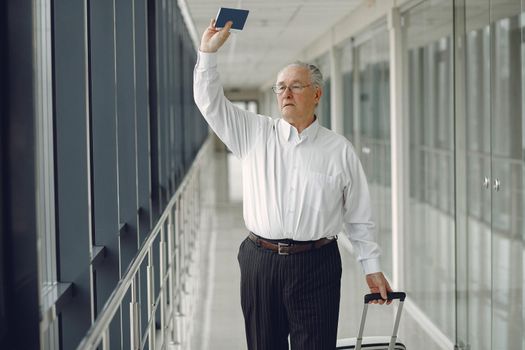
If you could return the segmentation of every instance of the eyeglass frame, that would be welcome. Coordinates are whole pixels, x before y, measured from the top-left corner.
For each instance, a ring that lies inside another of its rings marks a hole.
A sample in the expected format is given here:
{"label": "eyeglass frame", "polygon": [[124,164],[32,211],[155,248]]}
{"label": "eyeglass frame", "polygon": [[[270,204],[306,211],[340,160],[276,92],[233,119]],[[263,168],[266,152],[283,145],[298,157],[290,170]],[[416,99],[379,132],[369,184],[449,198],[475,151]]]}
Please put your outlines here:
{"label": "eyeglass frame", "polygon": [[[284,85],[273,85],[271,89],[276,95],[280,95],[283,94],[288,88],[294,94],[298,94],[302,92],[304,88],[314,85],[312,84],[303,85],[299,83],[294,83],[290,86]],[[283,88],[283,90],[279,92],[280,91],[275,91],[279,88]],[[299,90],[294,91],[294,88],[299,88]]]}

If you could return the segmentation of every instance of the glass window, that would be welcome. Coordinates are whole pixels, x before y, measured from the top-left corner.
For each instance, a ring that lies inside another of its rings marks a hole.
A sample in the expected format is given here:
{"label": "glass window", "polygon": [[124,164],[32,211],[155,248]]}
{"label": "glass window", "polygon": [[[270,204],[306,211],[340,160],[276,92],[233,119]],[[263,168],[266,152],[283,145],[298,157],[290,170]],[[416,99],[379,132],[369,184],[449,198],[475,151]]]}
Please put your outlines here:
{"label": "glass window", "polygon": [[[49,301],[53,299],[57,282],[56,261],[56,248],[54,162],[52,88],[52,79],[51,56],[52,50],[50,16],[50,1],[41,0],[36,7],[35,20],[35,63],[35,99],[36,117],[37,191],[37,231],[39,262],[39,277],[41,286],[40,303],[42,309],[51,307]],[[47,319],[42,328],[42,343],[49,348],[58,347],[57,339],[58,335],[58,323]],[[45,315],[49,310],[41,310]]]}

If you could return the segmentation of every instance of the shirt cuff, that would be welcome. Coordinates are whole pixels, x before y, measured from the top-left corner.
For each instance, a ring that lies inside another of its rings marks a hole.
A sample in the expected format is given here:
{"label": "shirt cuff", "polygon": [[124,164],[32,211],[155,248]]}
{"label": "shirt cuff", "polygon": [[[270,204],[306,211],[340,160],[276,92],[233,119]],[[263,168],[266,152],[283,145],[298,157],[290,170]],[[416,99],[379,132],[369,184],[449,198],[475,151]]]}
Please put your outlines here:
{"label": "shirt cuff", "polygon": [[208,68],[217,66],[217,53],[215,52],[203,52],[199,50],[198,53],[198,58],[197,67],[204,68]]}
{"label": "shirt cuff", "polygon": [[380,263],[379,264],[379,259],[375,258],[371,258],[369,259],[365,259],[360,261],[365,275],[378,272],[381,272]]}

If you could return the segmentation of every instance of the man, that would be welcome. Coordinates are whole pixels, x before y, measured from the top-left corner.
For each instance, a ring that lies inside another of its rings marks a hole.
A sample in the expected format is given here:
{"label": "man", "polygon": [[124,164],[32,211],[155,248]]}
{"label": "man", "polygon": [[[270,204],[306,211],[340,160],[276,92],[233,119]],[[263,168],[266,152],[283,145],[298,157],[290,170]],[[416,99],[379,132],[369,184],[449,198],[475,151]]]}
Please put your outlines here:
{"label": "man", "polygon": [[335,237],[343,227],[356,249],[371,292],[381,294],[385,300],[390,287],[379,268],[380,251],[374,240],[374,225],[371,219],[369,194],[364,172],[350,142],[343,137],[319,125],[314,111],[322,95],[322,75],[315,66],[302,63],[289,65],[279,72],[274,90],[282,116],[279,120],[254,114],[236,107],[225,98],[216,68],[216,52],[229,37],[230,22],[221,30],[216,29],[214,19],[202,36],[194,77],[194,92],[196,104],[211,127],[232,152],[242,160],[244,207],[244,219],[250,234],[241,244],[238,257],[241,271],[241,304],[244,316],[248,349],[288,350],[288,335],[293,349],[335,349],[340,297],[341,261]]}

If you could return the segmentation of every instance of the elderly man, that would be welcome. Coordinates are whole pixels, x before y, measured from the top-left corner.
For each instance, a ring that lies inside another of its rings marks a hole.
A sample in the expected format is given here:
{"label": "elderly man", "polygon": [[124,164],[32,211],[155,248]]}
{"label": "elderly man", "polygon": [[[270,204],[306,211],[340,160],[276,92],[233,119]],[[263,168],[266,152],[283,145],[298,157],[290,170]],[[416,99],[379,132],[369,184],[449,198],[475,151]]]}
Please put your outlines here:
{"label": "elderly man", "polygon": [[385,300],[390,287],[379,267],[380,250],[374,240],[374,225],[371,219],[370,200],[364,172],[350,142],[343,137],[321,126],[315,115],[315,109],[322,95],[322,74],[315,66],[303,63],[294,63],[280,71],[274,88],[282,118],[276,119],[254,114],[236,107],[224,97],[216,65],[216,53],[229,36],[230,22],[221,30],[216,29],[214,19],[202,36],[199,55],[194,74],[194,92],[196,104],[211,127],[234,154],[242,160],[244,208],[244,221],[250,233],[240,246],[238,257],[241,271],[241,305],[244,316],[248,349],[288,350],[288,335],[293,349],[334,349],[336,342],[340,295],[341,263],[336,236],[343,228],[356,249],[372,293],[380,293]]}

